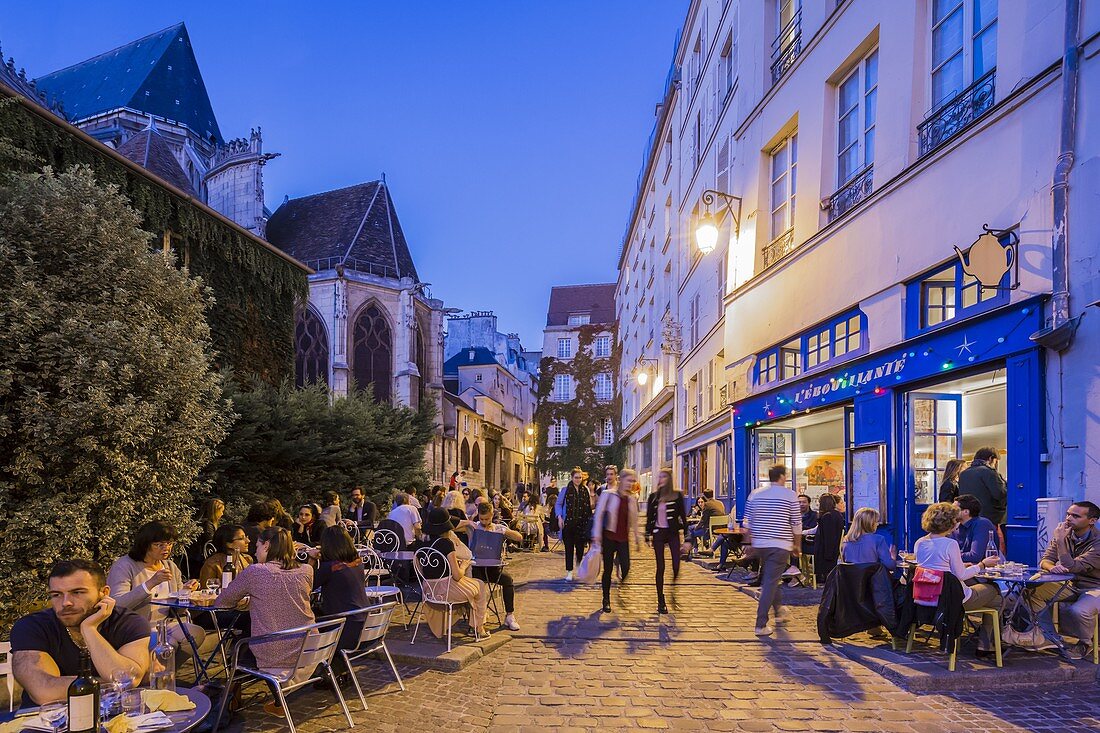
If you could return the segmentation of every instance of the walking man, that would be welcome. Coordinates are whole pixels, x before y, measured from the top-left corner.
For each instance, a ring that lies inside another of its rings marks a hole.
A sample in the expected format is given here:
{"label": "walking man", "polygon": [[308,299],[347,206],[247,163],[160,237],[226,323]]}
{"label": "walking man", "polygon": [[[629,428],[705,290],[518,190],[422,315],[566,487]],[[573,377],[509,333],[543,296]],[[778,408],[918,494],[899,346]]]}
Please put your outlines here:
{"label": "walking man", "polygon": [[793,557],[798,557],[802,528],[802,516],[795,492],[786,487],[787,468],[781,465],[774,465],[768,471],[770,484],[752,491],[747,500],[744,526],[748,532],[754,554],[760,565],[760,594],[754,632],[759,636],[768,636],[774,632],[768,622],[770,609],[774,609],[774,619],[777,624],[785,623],[790,617],[781,604],[781,576]]}

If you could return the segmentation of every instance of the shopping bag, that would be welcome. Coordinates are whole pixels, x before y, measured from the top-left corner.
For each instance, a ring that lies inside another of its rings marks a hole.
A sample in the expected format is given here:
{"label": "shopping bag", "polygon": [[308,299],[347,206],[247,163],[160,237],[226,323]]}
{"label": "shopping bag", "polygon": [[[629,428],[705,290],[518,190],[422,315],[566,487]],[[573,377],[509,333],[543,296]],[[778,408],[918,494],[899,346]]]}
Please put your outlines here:
{"label": "shopping bag", "polygon": [[601,548],[597,545],[592,545],[583,557],[577,568],[576,574],[576,578],[579,582],[590,583],[596,582],[599,577],[601,568],[602,560]]}

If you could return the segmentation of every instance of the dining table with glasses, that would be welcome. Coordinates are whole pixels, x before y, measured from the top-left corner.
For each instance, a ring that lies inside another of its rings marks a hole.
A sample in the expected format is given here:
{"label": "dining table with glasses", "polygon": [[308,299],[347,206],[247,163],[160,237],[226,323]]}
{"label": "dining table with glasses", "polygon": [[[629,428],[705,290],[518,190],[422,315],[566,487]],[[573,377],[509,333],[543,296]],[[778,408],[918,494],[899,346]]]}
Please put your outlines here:
{"label": "dining table with glasses", "polygon": [[[197,688],[180,688],[170,695],[167,691],[144,688],[128,688],[115,693],[112,689],[113,681],[103,679],[101,683],[101,724],[111,730],[119,716],[127,716],[125,730],[135,733],[189,733],[205,720],[212,710],[211,700]],[[67,703],[54,702],[42,705],[22,708],[12,713],[0,712],[0,732],[11,733],[26,731],[37,733],[62,733],[67,730]]]}
{"label": "dining table with glasses", "polygon": [[[238,621],[242,614],[247,614],[247,610],[236,608],[224,608],[215,606],[216,596],[210,599],[210,603],[195,601],[191,595],[187,597],[177,596],[151,600],[152,605],[164,608],[169,617],[177,621],[191,649],[196,668],[195,686],[211,679],[210,668],[220,653],[224,670],[228,668],[227,650],[231,646]],[[200,652],[199,645],[191,633],[187,622],[190,615],[196,613],[208,613],[213,623],[217,642],[204,659]]]}
{"label": "dining table with glasses", "polygon": [[[1074,579],[1075,575],[1050,572],[1037,567],[1032,567],[1018,563],[1005,563],[984,570],[974,577],[979,581],[1002,584],[1007,589],[1006,597],[1015,599],[1011,607],[1006,609],[1003,616],[1006,620],[1014,618],[1019,609],[1027,620],[1028,629],[1037,625],[1037,617],[1043,613],[1051,612],[1053,605]],[[1058,589],[1037,613],[1028,601],[1036,588],[1047,583],[1060,584]]]}
{"label": "dining table with glasses", "polygon": [[[719,538],[731,537],[736,538],[739,545],[744,538],[744,529],[737,527],[732,528],[726,527],[718,527],[712,530],[712,534]],[[737,567],[737,563],[731,565],[724,578],[727,581],[732,579],[733,572]],[[731,545],[729,552],[736,560],[737,554]]]}

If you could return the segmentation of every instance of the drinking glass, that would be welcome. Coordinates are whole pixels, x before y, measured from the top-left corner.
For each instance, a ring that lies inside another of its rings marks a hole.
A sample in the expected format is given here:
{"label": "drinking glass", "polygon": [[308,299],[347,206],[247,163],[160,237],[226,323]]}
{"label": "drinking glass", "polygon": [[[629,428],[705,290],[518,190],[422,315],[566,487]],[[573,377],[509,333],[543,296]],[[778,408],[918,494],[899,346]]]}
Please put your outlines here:
{"label": "drinking glass", "polygon": [[106,681],[101,684],[100,703],[100,718],[104,721],[110,720],[116,714],[120,707],[121,699],[121,692],[119,683],[111,681]]}
{"label": "drinking glass", "polygon": [[59,732],[65,729],[67,722],[67,704],[60,702],[52,702],[41,706],[39,712],[40,717],[48,723],[55,732]]}
{"label": "drinking glass", "polygon": [[143,708],[141,693],[140,688],[131,688],[122,692],[121,697],[121,710],[124,715],[129,716],[134,716],[142,714]]}
{"label": "drinking glass", "polygon": [[220,581],[216,578],[211,578],[206,581],[206,587],[207,591],[211,594],[216,594],[220,586]]}

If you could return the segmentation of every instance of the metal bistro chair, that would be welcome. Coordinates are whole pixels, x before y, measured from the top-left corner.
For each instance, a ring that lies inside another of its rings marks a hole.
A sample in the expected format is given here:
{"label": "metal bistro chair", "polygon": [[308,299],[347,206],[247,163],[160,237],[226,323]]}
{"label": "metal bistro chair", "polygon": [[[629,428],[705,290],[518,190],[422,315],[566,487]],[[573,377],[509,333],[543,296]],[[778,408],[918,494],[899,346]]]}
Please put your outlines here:
{"label": "metal bistro chair", "polygon": [[[282,706],[291,733],[297,733],[285,695],[310,683],[325,680],[331,684],[350,729],[355,725],[330,663],[337,651],[338,642],[346,620],[339,617],[332,620],[322,621],[309,625],[240,640],[234,645],[231,665],[225,687],[226,693],[222,697],[212,729],[216,733],[223,716],[234,682],[264,681]],[[288,641],[292,640],[301,642],[293,667],[287,669],[265,670],[240,664],[241,649],[255,645],[279,640]]]}
{"label": "metal bistro chair", "polygon": [[350,650],[341,648],[339,652],[351,674],[351,678],[355,686],[364,710],[368,710],[364,694],[352,667],[353,663],[363,657],[378,651],[383,651],[402,692],[405,687],[386,645],[385,638],[397,603],[392,602],[351,611],[330,618],[344,618],[346,623],[352,623],[361,620],[363,624],[356,647]]}
{"label": "metal bistro chair", "polygon": [[[451,651],[452,643],[453,610],[455,606],[469,606],[469,600],[449,600],[449,592],[454,579],[446,556],[441,552],[431,547],[422,547],[415,552],[413,565],[422,589],[422,603],[447,606],[447,652]],[[445,573],[436,579],[425,578],[424,568],[433,569],[442,569]],[[411,642],[415,643],[416,637],[422,618],[418,616]],[[474,628],[475,640],[480,641],[480,629]],[[437,583],[443,587],[442,593],[437,586]]]}
{"label": "metal bistro chair", "polygon": [[4,658],[0,663],[0,673],[5,679],[9,700],[9,713],[13,711],[14,707],[14,681],[12,663],[11,647],[10,642],[0,642],[0,654]]}
{"label": "metal bistro chair", "polygon": [[[397,584],[391,570],[387,567],[383,558],[368,545],[357,545],[356,549],[364,565],[366,580],[364,592],[374,605],[385,603],[387,599],[396,599],[405,609],[406,617],[412,617],[405,602],[403,591]],[[408,622],[407,618],[403,625],[407,631]],[[387,580],[387,584],[382,584],[383,579]]]}

